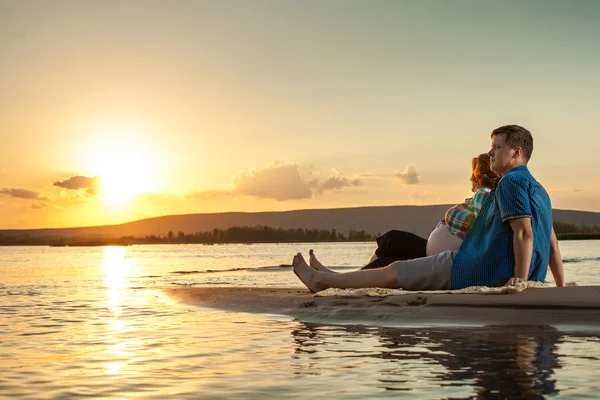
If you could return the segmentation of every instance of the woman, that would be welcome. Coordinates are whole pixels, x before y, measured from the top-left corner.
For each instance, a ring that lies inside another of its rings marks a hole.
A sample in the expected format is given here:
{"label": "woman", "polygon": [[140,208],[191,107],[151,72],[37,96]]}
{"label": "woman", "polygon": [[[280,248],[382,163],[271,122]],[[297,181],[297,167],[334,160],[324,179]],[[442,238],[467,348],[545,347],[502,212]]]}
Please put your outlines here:
{"label": "woman", "polygon": [[[384,267],[395,261],[413,259],[433,255],[449,250],[458,250],[471,224],[478,214],[484,201],[495,186],[500,177],[497,173],[491,170],[491,160],[487,152],[473,158],[471,163],[472,175],[470,179],[474,195],[462,203],[448,209],[443,220],[439,222],[427,239],[405,231],[391,230],[377,239],[378,246],[368,263],[363,269],[370,269]],[[332,271],[325,267],[314,257],[314,252],[310,250],[309,265],[313,268],[321,271],[330,272]]]}

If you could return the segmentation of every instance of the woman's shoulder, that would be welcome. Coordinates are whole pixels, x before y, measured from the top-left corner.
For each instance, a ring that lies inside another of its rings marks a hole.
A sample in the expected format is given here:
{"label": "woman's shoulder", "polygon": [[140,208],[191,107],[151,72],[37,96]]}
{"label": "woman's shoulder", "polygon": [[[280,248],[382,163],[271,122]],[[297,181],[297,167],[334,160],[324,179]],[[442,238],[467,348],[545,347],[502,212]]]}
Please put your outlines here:
{"label": "woman's shoulder", "polygon": [[478,199],[484,199],[491,193],[491,189],[487,188],[481,188],[475,192],[471,198],[466,199],[467,202],[472,201]]}
{"label": "woman's shoulder", "polygon": [[488,188],[480,188],[475,194],[475,196],[478,196],[482,198],[483,199],[487,198],[487,197],[492,191],[492,189]]}

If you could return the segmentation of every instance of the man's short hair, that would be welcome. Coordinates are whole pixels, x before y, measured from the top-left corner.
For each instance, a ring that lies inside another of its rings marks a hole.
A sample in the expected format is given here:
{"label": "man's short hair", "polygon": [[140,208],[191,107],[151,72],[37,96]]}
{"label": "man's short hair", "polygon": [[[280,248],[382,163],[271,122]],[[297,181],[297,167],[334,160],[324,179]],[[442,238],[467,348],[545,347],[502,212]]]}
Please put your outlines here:
{"label": "man's short hair", "polygon": [[524,158],[528,161],[532,155],[533,149],[533,139],[530,131],[523,127],[518,125],[507,125],[498,128],[493,131],[491,135],[491,138],[501,134],[505,135],[505,143],[509,145],[513,149],[520,147],[522,148]]}

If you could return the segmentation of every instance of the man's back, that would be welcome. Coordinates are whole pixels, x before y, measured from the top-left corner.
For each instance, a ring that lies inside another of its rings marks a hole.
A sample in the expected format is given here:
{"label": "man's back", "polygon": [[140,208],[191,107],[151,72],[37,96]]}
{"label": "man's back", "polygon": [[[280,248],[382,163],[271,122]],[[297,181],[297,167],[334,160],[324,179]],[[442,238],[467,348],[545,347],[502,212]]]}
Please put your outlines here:
{"label": "man's back", "polygon": [[479,215],[473,224],[453,262],[451,284],[452,288],[461,288],[469,286],[490,286],[502,284],[514,275],[515,260],[514,259],[513,234],[508,221],[515,218],[531,218],[533,237],[533,251],[528,280],[544,281],[548,266],[550,239],[552,228],[551,204],[547,192],[533,177],[525,166],[519,166],[509,171],[499,182],[497,189],[492,192],[484,204]]}

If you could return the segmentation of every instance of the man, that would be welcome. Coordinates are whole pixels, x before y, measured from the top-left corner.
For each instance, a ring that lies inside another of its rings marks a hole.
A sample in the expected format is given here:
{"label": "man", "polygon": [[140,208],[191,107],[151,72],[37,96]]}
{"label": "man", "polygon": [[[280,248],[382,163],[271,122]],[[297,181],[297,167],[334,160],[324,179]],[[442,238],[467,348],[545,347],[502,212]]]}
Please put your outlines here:
{"label": "man", "polygon": [[564,286],[564,280],[561,256],[552,226],[551,204],[548,194],[529,172],[527,165],[533,150],[533,139],[529,130],[517,125],[508,125],[496,129],[491,133],[492,145],[489,154],[492,160],[492,169],[502,175],[497,187],[488,197],[458,251],[448,251],[432,256],[406,261],[395,262],[381,269],[357,271],[339,274],[316,271],[309,267],[300,253],[295,256],[292,264],[294,272],[309,289],[314,292],[329,288],[351,288],[372,287],[401,288],[409,290],[433,290],[458,289],[470,286],[490,286],[516,283],[529,280],[544,281],[549,264],[558,286]]}

